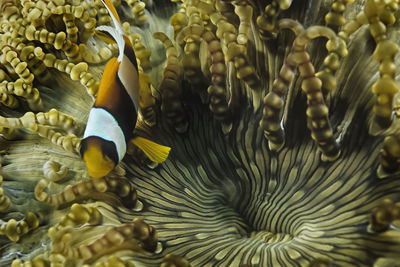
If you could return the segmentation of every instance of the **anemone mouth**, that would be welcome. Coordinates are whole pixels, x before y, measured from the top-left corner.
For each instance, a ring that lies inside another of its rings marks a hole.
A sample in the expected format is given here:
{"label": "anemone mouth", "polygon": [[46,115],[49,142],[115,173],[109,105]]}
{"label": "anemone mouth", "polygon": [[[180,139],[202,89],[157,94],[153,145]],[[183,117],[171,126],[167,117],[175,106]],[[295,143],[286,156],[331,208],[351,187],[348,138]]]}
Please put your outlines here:
{"label": "anemone mouth", "polygon": [[[128,175],[140,192],[140,198],[145,208],[136,215],[143,218],[156,228],[166,253],[174,253],[185,256],[194,266],[236,266],[240,265],[261,266],[303,266],[317,258],[332,260],[339,265],[372,265],[379,241],[372,246],[372,236],[365,235],[371,209],[388,196],[396,198],[398,182],[393,181],[393,191],[375,176],[382,139],[368,135],[365,119],[366,112],[362,107],[356,113],[342,142],[344,148],[339,158],[334,162],[323,162],[316,145],[309,136],[305,121],[288,118],[286,142],[285,147],[279,152],[270,151],[262,132],[258,131],[258,123],[261,113],[250,108],[242,112],[240,120],[235,123],[229,136],[223,135],[219,122],[210,122],[212,114],[205,112],[207,106],[192,102],[189,120],[194,122],[187,134],[178,138],[169,128],[164,133],[165,141],[174,149],[168,161],[152,169],[125,162]],[[303,105],[293,107],[293,114],[299,114],[297,109],[304,110]],[[140,257],[146,265],[153,262]]]}
{"label": "anemone mouth", "polygon": [[[0,76],[9,89],[15,79],[24,78],[29,92],[14,98],[3,89],[1,112],[0,129],[5,138],[0,142],[6,153],[1,152],[0,204],[0,265],[22,266],[23,262],[34,265],[79,266],[86,264],[105,266],[163,266],[167,264],[199,266],[311,266],[320,264],[344,266],[381,266],[376,259],[395,263],[400,251],[399,232],[394,220],[399,220],[400,206],[386,200],[400,201],[398,142],[384,137],[398,131],[398,117],[387,117],[386,105],[394,95],[374,94],[382,88],[372,87],[379,77],[391,74],[391,63],[398,63],[399,58],[374,50],[385,36],[366,14],[376,5],[385,5],[380,18],[388,29],[389,40],[399,40],[396,1],[354,1],[333,1],[332,6],[322,1],[204,1],[185,1],[184,6],[157,0],[143,13],[141,1],[127,1],[116,7],[122,18],[139,27],[130,27],[142,37],[132,36],[143,71],[140,75],[147,91],[142,95],[136,133],[172,147],[168,161],[158,165],[148,162],[141,152],[131,146],[121,164],[107,177],[91,180],[78,154],[81,134],[104,63],[116,50],[89,37],[95,33],[91,26],[110,23],[97,1],[82,2],[82,7],[74,9],[73,17],[61,3],[43,25],[42,33],[33,30],[41,25],[37,17],[44,5],[29,9],[29,4],[4,1],[0,5],[5,12],[0,17],[0,64],[7,58],[13,59],[0,66]],[[322,14],[328,14],[327,22],[356,19],[345,27],[329,27],[337,32],[342,29],[339,42],[334,31],[312,26],[325,24]],[[27,74],[34,73],[34,83],[28,83],[29,77],[12,71],[18,60],[28,62]],[[319,81],[303,82],[315,76],[336,89],[329,92],[315,91]],[[249,6],[254,10],[247,36],[240,29]],[[197,25],[200,10],[213,10],[212,18],[202,15],[203,29]],[[324,50],[326,40],[314,40],[306,50],[304,42],[317,36],[332,38]],[[59,33],[54,44],[45,38],[45,29]],[[333,82],[321,74],[310,74],[314,69],[336,74]],[[33,72],[43,68],[67,72],[71,79],[57,72]],[[97,14],[95,21],[84,15],[83,7]],[[232,29],[241,31],[232,45]],[[72,44],[84,51],[79,59]],[[17,25],[18,16],[31,19]],[[181,55],[169,42],[183,48]],[[91,64],[89,73],[80,59]],[[137,4],[134,15],[130,17],[130,7]],[[384,56],[385,65],[373,60]],[[153,54],[149,62],[147,50],[142,41]],[[49,73],[54,75],[53,83],[47,80]],[[196,51],[196,40],[204,39]],[[170,39],[161,33],[151,36],[155,32],[167,32]],[[36,93],[34,86],[38,86],[42,100]],[[174,29],[166,26],[170,18]],[[366,8],[368,12],[355,16]],[[3,29],[14,31],[12,36]],[[357,25],[361,28],[350,34]],[[189,56],[198,52],[197,58]]]}

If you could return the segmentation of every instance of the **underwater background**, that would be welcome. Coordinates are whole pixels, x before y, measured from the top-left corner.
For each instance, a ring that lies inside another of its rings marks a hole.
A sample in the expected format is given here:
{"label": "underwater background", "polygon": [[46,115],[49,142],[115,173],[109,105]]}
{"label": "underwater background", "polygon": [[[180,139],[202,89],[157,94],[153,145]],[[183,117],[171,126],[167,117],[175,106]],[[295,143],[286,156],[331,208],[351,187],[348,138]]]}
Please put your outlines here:
{"label": "underwater background", "polygon": [[400,13],[398,0],[311,0],[307,1],[275,0],[146,0],[112,1],[120,16],[127,35],[133,44],[139,65],[140,86],[139,117],[134,133],[172,148],[168,160],[161,164],[152,163],[134,144],[128,144],[128,155],[107,177],[94,179],[89,176],[79,153],[80,143],[105,65],[110,58],[118,54],[118,46],[103,42],[95,36],[95,28],[101,25],[110,25],[111,19],[101,0],[0,0],[0,146],[1,167],[0,186],[0,266],[320,266],[399,266],[400,250],[400,127],[399,73]]}

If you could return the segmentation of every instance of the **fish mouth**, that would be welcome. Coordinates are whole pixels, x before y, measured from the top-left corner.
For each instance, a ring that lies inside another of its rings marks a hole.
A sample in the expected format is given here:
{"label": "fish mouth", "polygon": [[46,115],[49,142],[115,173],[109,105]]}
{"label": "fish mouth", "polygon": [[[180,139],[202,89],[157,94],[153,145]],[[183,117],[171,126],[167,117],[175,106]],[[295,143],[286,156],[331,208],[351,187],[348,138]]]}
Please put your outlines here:
{"label": "fish mouth", "polygon": [[91,176],[89,177],[98,178],[104,177],[112,171],[112,169],[111,169],[100,171],[96,169],[92,169],[88,168],[88,174]]}

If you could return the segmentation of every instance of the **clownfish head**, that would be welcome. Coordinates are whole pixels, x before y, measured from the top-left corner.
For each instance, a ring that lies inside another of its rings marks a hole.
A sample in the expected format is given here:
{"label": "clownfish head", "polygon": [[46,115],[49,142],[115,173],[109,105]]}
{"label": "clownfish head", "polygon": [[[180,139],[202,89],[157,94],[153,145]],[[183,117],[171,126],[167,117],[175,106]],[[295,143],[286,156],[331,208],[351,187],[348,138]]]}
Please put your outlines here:
{"label": "clownfish head", "polygon": [[81,147],[80,152],[83,159],[87,167],[89,175],[94,178],[100,178],[105,176],[114,169],[118,162],[117,156],[116,147],[114,143],[95,136],[90,136],[83,139],[81,143]]}

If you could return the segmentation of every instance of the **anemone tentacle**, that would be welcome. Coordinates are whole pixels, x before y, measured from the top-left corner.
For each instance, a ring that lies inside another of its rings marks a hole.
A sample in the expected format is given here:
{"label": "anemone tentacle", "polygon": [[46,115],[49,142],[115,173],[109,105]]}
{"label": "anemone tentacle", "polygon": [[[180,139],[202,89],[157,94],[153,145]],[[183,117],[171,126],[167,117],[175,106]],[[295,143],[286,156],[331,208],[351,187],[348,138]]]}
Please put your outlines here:
{"label": "anemone tentacle", "polygon": [[106,178],[91,179],[79,154],[81,137],[102,76],[105,62],[117,54],[117,46],[102,42],[95,33],[96,26],[111,24],[111,19],[102,1],[73,0],[31,1],[4,0],[0,2],[0,242],[1,266],[266,266],[391,266],[398,263],[400,252],[400,142],[398,81],[399,0],[336,0],[332,1],[252,0],[124,0],[104,1],[114,4],[127,37],[132,43],[137,58],[140,83],[139,115],[133,135],[146,138],[172,148],[167,161],[156,165],[128,139],[127,155]]}

